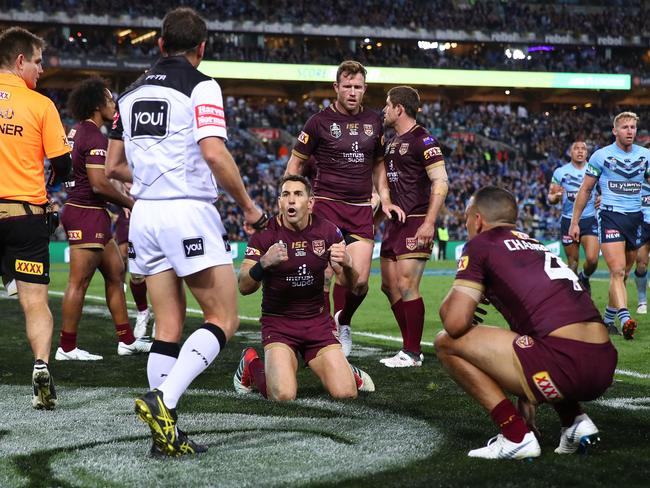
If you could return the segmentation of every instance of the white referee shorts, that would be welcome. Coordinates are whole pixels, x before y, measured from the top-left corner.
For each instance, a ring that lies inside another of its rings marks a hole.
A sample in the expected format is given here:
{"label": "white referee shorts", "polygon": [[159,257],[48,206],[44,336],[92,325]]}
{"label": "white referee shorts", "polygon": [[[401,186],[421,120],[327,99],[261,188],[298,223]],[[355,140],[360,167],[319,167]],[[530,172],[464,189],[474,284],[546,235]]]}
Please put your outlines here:
{"label": "white referee shorts", "polygon": [[129,268],[132,273],[147,275],[153,275],[172,268],[180,278],[217,265],[232,264],[232,257],[229,244],[226,238],[226,232],[217,209],[211,204],[205,201],[185,199],[175,200],[137,200],[131,214],[129,233]]}

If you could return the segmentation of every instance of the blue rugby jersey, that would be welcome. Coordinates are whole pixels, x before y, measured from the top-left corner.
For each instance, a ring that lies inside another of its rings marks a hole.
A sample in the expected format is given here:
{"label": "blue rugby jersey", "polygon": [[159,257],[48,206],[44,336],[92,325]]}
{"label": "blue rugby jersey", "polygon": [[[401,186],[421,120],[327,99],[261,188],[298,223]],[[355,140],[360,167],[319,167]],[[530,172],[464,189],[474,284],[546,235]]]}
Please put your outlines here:
{"label": "blue rugby jersey", "polygon": [[[575,200],[579,189],[583,181],[587,166],[586,163],[581,170],[570,162],[559,167],[554,171],[551,182],[561,186],[564,190],[562,197],[562,217],[571,219]],[[595,215],[595,203],[596,193],[593,189],[581,216],[581,219],[592,217]]]}
{"label": "blue rugby jersey", "polygon": [[585,174],[598,178],[602,196],[601,209],[611,211],[623,213],[641,212],[641,189],[643,181],[650,175],[650,151],[638,145],[633,145],[628,153],[614,143],[594,152],[590,158]]}
{"label": "blue rugby jersey", "polygon": [[642,210],[645,223],[650,223],[650,185],[647,181],[643,183],[641,193]]}

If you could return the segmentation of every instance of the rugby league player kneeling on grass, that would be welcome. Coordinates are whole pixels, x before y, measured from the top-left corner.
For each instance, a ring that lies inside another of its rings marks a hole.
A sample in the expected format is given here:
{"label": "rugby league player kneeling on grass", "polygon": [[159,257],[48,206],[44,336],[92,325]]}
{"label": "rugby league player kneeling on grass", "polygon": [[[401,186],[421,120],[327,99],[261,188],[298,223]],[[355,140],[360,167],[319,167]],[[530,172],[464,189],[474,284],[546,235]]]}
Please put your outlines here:
{"label": "rugby league player kneeling on grass", "polygon": [[249,393],[255,388],[265,397],[276,400],[294,400],[297,392],[298,354],[320,379],[331,396],[335,398],[355,398],[358,391],[374,391],[373,381],[365,372],[349,364],[344,354],[330,315],[325,307],[323,289],[326,268],[330,263],[339,283],[349,287],[354,286],[358,276],[346,247],[342,233],[332,222],[312,213],[314,199],[311,186],[305,176],[287,175],[280,181],[279,215],[271,221],[267,229],[253,235],[249,242],[239,275],[239,291],[245,295],[251,294],[262,286],[262,341],[265,352],[264,364],[252,347],[244,349],[234,380],[235,389],[241,393]]}

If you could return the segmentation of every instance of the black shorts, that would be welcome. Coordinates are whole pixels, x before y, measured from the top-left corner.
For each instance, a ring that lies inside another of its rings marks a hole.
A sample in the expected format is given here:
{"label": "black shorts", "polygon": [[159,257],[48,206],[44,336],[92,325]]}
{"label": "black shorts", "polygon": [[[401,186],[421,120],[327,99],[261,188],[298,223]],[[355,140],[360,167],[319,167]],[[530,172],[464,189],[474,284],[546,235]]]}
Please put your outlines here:
{"label": "black shorts", "polygon": [[600,210],[599,235],[601,245],[612,242],[625,242],[625,246],[626,250],[631,250],[638,249],[641,244],[641,225],[643,222],[643,216],[642,212],[621,213],[612,211]]}
{"label": "black shorts", "polygon": [[10,278],[29,283],[44,284],[49,284],[49,233],[45,214],[0,219],[0,256],[3,274]]}
{"label": "black shorts", "polygon": [[[580,219],[579,223],[580,233],[580,239],[584,236],[598,236],[598,222],[595,216]],[[562,244],[565,246],[573,244],[574,242],[570,236],[569,231],[571,219],[562,216],[561,221]]]}
{"label": "black shorts", "polygon": [[649,242],[650,242],[650,223],[644,221],[641,226],[641,233],[640,244],[643,245]]}

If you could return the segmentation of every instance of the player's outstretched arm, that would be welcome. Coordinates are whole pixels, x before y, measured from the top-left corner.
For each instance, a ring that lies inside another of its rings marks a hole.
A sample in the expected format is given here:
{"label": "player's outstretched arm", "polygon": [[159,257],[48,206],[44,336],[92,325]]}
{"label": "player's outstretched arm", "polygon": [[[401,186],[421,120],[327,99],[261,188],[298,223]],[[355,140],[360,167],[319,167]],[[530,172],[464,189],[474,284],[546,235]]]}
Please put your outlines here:
{"label": "player's outstretched arm", "polygon": [[244,214],[244,219],[246,223],[252,225],[259,221],[263,215],[262,211],[256,206],[248,194],[243,182],[238,168],[235,162],[222,139],[218,137],[208,137],[199,141],[200,149],[203,157],[209,166],[218,183],[236,202],[242,210]]}
{"label": "player's outstretched arm", "polygon": [[569,230],[569,234],[574,241],[579,241],[579,221],[582,214],[597,180],[596,177],[586,174],[581,185],[575,200],[571,222]]}
{"label": "player's outstretched arm", "polygon": [[358,279],[358,274],[352,265],[353,261],[351,255],[347,252],[345,242],[343,241],[332,245],[329,250],[330,252],[330,263],[336,275],[338,283],[351,290],[356,284]]}
{"label": "player's outstretched arm", "polygon": [[132,174],[128,164],[125,152],[124,143],[122,140],[114,139],[109,139],[105,163],[105,173],[106,177],[123,182],[132,183]]}
{"label": "player's outstretched arm", "polygon": [[443,301],[439,310],[439,314],[445,330],[452,338],[459,338],[469,331],[473,326],[475,312],[482,295],[481,291],[467,286],[454,285]]}

